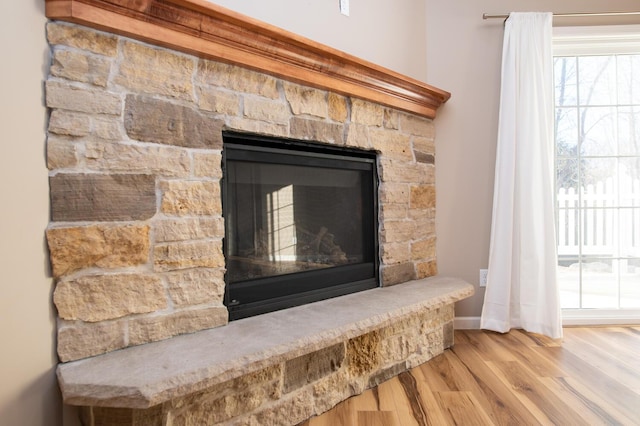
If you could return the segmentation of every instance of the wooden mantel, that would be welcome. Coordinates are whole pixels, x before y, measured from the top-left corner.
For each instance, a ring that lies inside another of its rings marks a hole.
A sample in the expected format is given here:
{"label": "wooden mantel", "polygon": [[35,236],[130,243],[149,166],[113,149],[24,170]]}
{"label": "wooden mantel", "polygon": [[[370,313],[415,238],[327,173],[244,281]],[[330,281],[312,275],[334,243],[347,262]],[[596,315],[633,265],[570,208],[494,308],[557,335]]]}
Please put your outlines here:
{"label": "wooden mantel", "polygon": [[51,19],[67,21],[129,37],[206,58],[239,65],[299,83],[371,101],[430,118],[435,118],[436,110],[449,99],[450,93],[345,53],[203,0],[46,0],[46,16]]}

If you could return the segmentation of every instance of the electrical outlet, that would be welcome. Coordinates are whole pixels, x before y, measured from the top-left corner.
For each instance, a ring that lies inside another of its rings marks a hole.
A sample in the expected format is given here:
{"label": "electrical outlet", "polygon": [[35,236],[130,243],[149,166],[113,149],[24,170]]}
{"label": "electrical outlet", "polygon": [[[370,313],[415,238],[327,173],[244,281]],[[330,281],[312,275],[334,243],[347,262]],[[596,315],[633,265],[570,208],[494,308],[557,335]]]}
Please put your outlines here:
{"label": "electrical outlet", "polygon": [[340,7],[340,13],[346,16],[349,16],[349,0],[341,0],[339,1]]}
{"label": "electrical outlet", "polygon": [[482,287],[486,287],[487,285],[488,269],[480,269],[479,274],[479,286]]}

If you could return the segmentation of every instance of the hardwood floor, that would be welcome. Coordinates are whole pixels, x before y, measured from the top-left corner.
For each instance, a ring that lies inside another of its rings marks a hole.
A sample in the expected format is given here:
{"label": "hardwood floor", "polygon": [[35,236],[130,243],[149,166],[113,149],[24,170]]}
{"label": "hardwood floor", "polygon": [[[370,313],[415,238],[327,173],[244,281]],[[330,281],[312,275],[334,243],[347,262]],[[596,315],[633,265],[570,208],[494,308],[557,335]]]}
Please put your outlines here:
{"label": "hardwood floor", "polygon": [[590,328],[565,328],[563,342],[517,330],[504,334],[475,330],[456,330],[454,347],[434,359],[359,395],[348,399],[324,414],[304,422],[301,426],[339,426],[478,425],[640,425],[640,327],[613,326]]}

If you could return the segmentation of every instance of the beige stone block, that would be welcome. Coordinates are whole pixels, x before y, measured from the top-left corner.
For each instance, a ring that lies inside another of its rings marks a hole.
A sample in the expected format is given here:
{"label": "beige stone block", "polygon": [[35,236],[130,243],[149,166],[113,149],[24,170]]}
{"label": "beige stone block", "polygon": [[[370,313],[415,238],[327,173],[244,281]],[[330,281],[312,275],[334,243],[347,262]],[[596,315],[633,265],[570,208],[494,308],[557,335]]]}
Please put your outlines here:
{"label": "beige stone block", "polygon": [[91,120],[90,116],[86,114],[57,109],[52,111],[49,121],[48,129],[50,133],[61,135],[76,137],[80,137],[88,135],[91,131]]}
{"label": "beige stone block", "polygon": [[187,151],[183,149],[149,144],[125,143],[114,143],[98,141],[87,141],[85,153],[87,167],[91,170],[116,173],[120,172],[141,173],[150,173],[167,177],[185,177],[189,175],[191,162]]}
{"label": "beige stone block", "polygon": [[152,312],[167,308],[167,302],[163,285],[159,277],[146,274],[116,274],[114,275],[99,275],[85,276],[59,282],[54,292],[54,301],[60,317],[67,320],[81,320],[87,322],[95,322],[123,317],[128,315]]}
{"label": "beige stone block", "polygon": [[237,116],[240,111],[240,107],[242,98],[238,94],[231,92],[221,90],[217,90],[213,88],[200,86],[197,88],[198,94],[198,106],[201,110],[214,112],[231,116]]}
{"label": "beige stone block", "polygon": [[122,43],[121,52],[122,57],[119,65],[118,72],[114,77],[114,83],[140,93],[156,94],[190,101],[194,99],[194,91],[192,80],[196,65],[196,61],[194,57],[176,53],[172,51],[148,46],[126,40]]}
{"label": "beige stone block", "polygon": [[346,142],[346,146],[351,147],[365,149],[371,149],[371,145],[369,139],[369,131],[367,126],[360,124],[352,123],[348,125],[348,130]]}
{"label": "beige stone block", "polygon": [[384,122],[384,106],[360,99],[352,99],[351,106],[351,122],[370,126],[382,127]]}
{"label": "beige stone block", "polygon": [[310,119],[306,119],[301,117],[293,117],[290,122],[290,132],[292,137],[299,139],[316,141],[342,145],[344,142],[344,128],[341,124],[337,124],[326,121],[322,121]]}
{"label": "beige stone block", "polygon": [[405,241],[406,242],[388,243],[382,245],[382,260],[385,265],[395,264],[400,263],[404,263],[410,261],[411,259],[410,243]]}
{"label": "beige stone block", "polygon": [[201,59],[198,64],[198,69],[196,81],[201,84],[223,87],[240,92],[253,94],[272,99],[278,99],[280,96],[277,86],[277,79],[268,75],[256,72],[242,67]]}
{"label": "beige stone block", "polygon": [[413,260],[425,260],[435,258],[436,254],[436,238],[432,237],[424,240],[416,241],[411,244],[411,256]]}
{"label": "beige stone block", "polygon": [[294,115],[309,115],[324,118],[328,118],[328,111],[327,92],[316,89],[287,82],[283,82],[285,96]]}
{"label": "beige stone block", "polygon": [[381,218],[383,221],[390,220],[400,220],[408,218],[408,206],[404,204],[394,204],[388,203],[381,206]]}
{"label": "beige stone block", "polygon": [[193,108],[159,99],[146,96],[126,95],[124,127],[129,138],[144,142],[148,142],[192,148],[200,148],[221,150],[222,146],[222,129],[224,122],[220,119],[211,115],[204,114]]}
{"label": "beige stone block", "polygon": [[379,354],[381,339],[378,330],[373,331],[351,339],[347,341],[347,350],[346,354],[347,362],[346,364],[349,371],[352,376],[361,376],[375,370],[379,365],[380,361]]}
{"label": "beige stone block", "polygon": [[414,162],[410,136],[401,134],[394,131],[383,129],[376,129],[372,128],[369,132],[371,144],[373,148],[380,151],[382,159],[395,160],[406,162]]}
{"label": "beige stone block", "polygon": [[90,357],[126,347],[125,338],[125,326],[123,322],[119,321],[107,321],[109,322],[92,323],[84,324],[80,323],[76,324],[64,325],[58,329],[57,336],[57,352],[61,362],[65,362]]}
{"label": "beige stone block", "polygon": [[410,185],[405,183],[396,183],[384,182],[380,187],[380,200],[383,204],[394,203],[409,206],[410,194]]}
{"label": "beige stone block", "polygon": [[55,50],[52,63],[50,70],[51,75],[58,77],[106,88],[111,68],[111,60],[103,57],[98,57],[77,51],[63,50]]}
{"label": "beige stone block", "polygon": [[416,279],[416,272],[414,264],[408,261],[407,263],[391,265],[386,265],[382,267],[382,286],[389,286],[398,284],[410,281]]}
{"label": "beige stone block", "polygon": [[333,92],[329,92],[327,97],[329,118],[340,123],[346,123],[348,116],[348,101],[346,97],[337,94]]}
{"label": "beige stone block", "polygon": [[433,121],[430,119],[410,114],[400,114],[400,130],[404,133],[432,139],[435,137],[435,127]]}
{"label": "beige stone block", "polygon": [[414,150],[420,151],[429,154],[435,155],[435,140],[431,137],[425,137],[413,136],[413,146]]}
{"label": "beige stone block", "polygon": [[195,177],[214,178],[218,179],[222,178],[222,157],[220,153],[216,152],[195,152],[193,155],[193,172]]}
{"label": "beige stone block", "polygon": [[221,194],[219,181],[193,181],[169,180],[160,182],[160,188],[162,192],[161,211],[168,215],[184,216],[187,215],[221,215],[221,205],[220,198]]}
{"label": "beige stone block", "polygon": [[385,220],[382,227],[382,240],[386,243],[398,243],[412,241],[416,236],[416,225],[414,221],[406,220]]}
{"label": "beige stone block", "polygon": [[111,268],[134,266],[146,263],[149,258],[149,225],[92,225],[81,227],[51,228],[46,231],[47,241],[49,247],[53,276],[58,277],[79,270],[90,267]]}
{"label": "beige stone block", "polygon": [[193,240],[213,238],[224,238],[224,224],[223,220],[220,216],[219,218],[174,218],[158,220],[154,222],[154,234],[156,242],[169,242]]}
{"label": "beige stone block", "polygon": [[50,170],[65,168],[70,169],[79,165],[79,157],[77,144],[67,139],[63,139],[55,136],[56,135],[50,135],[47,139],[46,152],[47,150],[47,168]]}
{"label": "beige stone block", "polygon": [[314,402],[308,390],[303,390],[267,406],[251,416],[247,419],[247,424],[252,425],[284,425],[289,424],[293,425],[301,423],[313,416],[314,412]]}
{"label": "beige stone block", "polygon": [[289,125],[282,123],[273,123],[257,120],[252,120],[245,118],[237,118],[233,117],[228,120],[228,124],[227,128],[230,130],[235,130],[271,136],[288,137],[289,135]]}
{"label": "beige stone block", "polygon": [[430,233],[431,230],[435,230],[434,225],[436,214],[436,208],[431,208],[427,209],[409,209],[409,218],[415,221],[418,228],[428,229]]}
{"label": "beige stone block", "polygon": [[398,111],[393,109],[385,108],[384,111],[384,127],[388,129],[392,129],[397,130],[399,129],[399,117],[400,115]]}
{"label": "beige stone block", "polygon": [[200,241],[193,241],[163,244],[156,245],[154,249],[154,267],[156,271],[168,271],[193,268],[199,267],[212,268],[224,267],[225,264],[222,252],[222,245],[221,240],[204,240]]}
{"label": "beige stone block", "polygon": [[117,56],[118,37],[112,34],[99,32],[80,26],[49,21],[47,24],[47,38],[50,44],[55,45],[63,45],[89,51],[98,54],[111,57]]}
{"label": "beige stone block", "polygon": [[126,138],[122,122],[119,118],[117,119],[110,116],[95,116],[92,120],[92,134],[97,138],[110,141],[120,141]]}
{"label": "beige stone block", "polygon": [[416,264],[416,269],[417,279],[419,279],[434,276],[438,274],[437,264],[436,260],[432,260],[424,262],[420,262]]}
{"label": "beige stone block", "polygon": [[289,120],[290,114],[288,107],[285,104],[278,100],[272,100],[255,97],[244,97],[244,117],[253,120],[280,123],[284,124]]}
{"label": "beige stone block", "polygon": [[341,367],[345,357],[345,346],[342,342],[335,345],[315,351],[287,361],[286,360],[284,370],[283,391],[286,393],[299,389],[308,384],[314,382],[335,372]]}
{"label": "beige stone block", "polygon": [[181,311],[166,315],[157,315],[130,319],[128,323],[129,341],[129,345],[137,345],[155,341],[163,340],[181,334],[190,333],[223,325],[227,323],[228,319],[227,309],[223,306],[216,306],[199,309],[193,309]]}
{"label": "beige stone block", "polygon": [[158,405],[147,409],[116,408],[108,407],[98,407],[100,406],[89,407],[90,413],[87,419],[81,424],[92,425],[108,425],[131,426],[154,426],[167,424],[165,421],[165,416],[162,405]]}
{"label": "beige stone block", "polygon": [[61,109],[92,114],[99,114],[120,115],[122,108],[122,101],[119,95],[100,90],[83,88],[55,81],[49,80],[46,84],[46,106],[53,109]]}
{"label": "beige stone block", "polygon": [[224,274],[224,269],[221,268],[217,269],[197,268],[182,271],[169,273],[165,274],[169,293],[172,300],[176,306],[181,307],[198,305],[203,304],[222,304],[225,289]]}
{"label": "beige stone block", "polygon": [[380,161],[381,167],[381,180],[384,182],[397,182],[419,184],[435,184],[435,167],[432,165],[420,163],[409,163],[402,161],[383,159]]}
{"label": "beige stone block", "polygon": [[435,185],[415,185],[411,187],[410,205],[412,209],[426,209],[435,208],[436,198],[436,192]]}

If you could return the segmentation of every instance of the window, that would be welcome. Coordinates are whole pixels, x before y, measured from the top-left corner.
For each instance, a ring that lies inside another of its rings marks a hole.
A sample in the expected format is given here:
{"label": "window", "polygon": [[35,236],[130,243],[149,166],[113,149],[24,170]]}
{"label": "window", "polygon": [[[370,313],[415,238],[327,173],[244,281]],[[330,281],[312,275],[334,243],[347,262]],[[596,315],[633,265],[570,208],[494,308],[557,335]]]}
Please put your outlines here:
{"label": "window", "polygon": [[640,27],[620,27],[615,29],[602,28],[557,28],[554,34],[555,126],[556,154],[556,209],[558,252],[558,274],[562,307],[568,309],[633,310],[640,313],[640,302]]}

